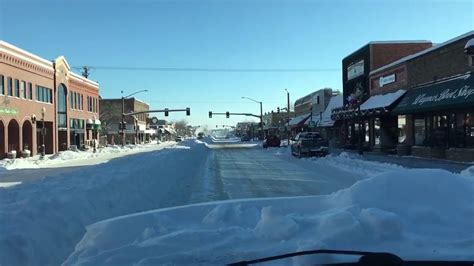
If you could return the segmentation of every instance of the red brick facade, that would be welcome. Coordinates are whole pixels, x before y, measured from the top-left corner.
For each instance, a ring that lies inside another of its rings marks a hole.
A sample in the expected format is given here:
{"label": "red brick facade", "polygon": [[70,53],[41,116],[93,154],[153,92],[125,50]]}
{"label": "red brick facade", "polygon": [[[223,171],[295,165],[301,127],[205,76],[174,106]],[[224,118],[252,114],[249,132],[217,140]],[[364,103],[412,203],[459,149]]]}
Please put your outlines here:
{"label": "red brick facade", "polygon": [[433,43],[429,42],[421,42],[399,43],[391,43],[375,42],[371,47],[371,53],[373,56],[371,57],[370,68],[372,70],[376,69],[395,61],[406,56],[413,54],[431,47]]}
{"label": "red brick facade", "polygon": [[[47,154],[55,153],[62,149],[60,145],[60,135],[62,135],[62,146],[68,148],[74,141],[70,124],[71,119],[83,120],[82,129],[73,130],[84,135],[83,144],[89,144],[93,134],[86,128],[87,120],[98,119],[99,115],[98,102],[99,89],[97,83],[71,72],[70,68],[63,56],[52,62],[39,57],[5,42],[0,41],[0,158],[5,157],[8,152],[15,150],[20,157],[22,150],[30,150],[33,155],[40,152],[43,112],[44,110],[45,144],[45,150]],[[60,85],[65,87],[66,97],[65,115],[67,126],[64,130],[59,130],[57,121],[58,117],[58,94]],[[87,96],[97,99],[97,108],[92,112],[87,111],[85,101]],[[71,92],[76,92],[76,104],[74,110],[70,104],[70,95],[75,95]],[[83,95],[82,109],[77,103],[79,99],[78,95]]]}

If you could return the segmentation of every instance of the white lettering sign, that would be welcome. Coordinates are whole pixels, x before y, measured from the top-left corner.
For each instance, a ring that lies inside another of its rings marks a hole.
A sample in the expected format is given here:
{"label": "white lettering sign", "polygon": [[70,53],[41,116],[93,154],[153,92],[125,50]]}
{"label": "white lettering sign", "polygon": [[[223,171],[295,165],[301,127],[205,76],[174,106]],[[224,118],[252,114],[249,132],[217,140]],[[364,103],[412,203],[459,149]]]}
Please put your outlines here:
{"label": "white lettering sign", "polygon": [[348,80],[352,79],[356,77],[364,74],[364,60],[362,60],[350,65],[347,69],[347,78]]}
{"label": "white lettering sign", "polygon": [[395,82],[395,73],[384,77],[380,77],[379,79],[379,83],[380,87],[382,87],[387,84],[389,84]]}
{"label": "white lettering sign", "polygon": [[426,103],[434,102],[438,102],[447,100],[452,99],[462,98],[466,99],[474,95],[474,88],[471,88],[470,85],[465,85],[459,89],[452,90],[448,89],[443,90],[441,93],[436,94],[432,95],[428,95],[425,93],[418,95],[414,101],[413,100],[412,105],[420,105],[420,106]]}

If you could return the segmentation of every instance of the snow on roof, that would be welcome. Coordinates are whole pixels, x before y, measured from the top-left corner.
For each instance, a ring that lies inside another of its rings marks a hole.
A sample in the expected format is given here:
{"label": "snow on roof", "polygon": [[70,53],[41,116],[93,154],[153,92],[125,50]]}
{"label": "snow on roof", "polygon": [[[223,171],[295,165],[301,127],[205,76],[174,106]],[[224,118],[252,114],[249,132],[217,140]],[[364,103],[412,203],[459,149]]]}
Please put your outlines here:
{"label": "snow on roof", "polygon": [[100,85],[98,83],[82,76],[75,73],[71,71],[68,73],[73,77],[82,81],[86,83],[89,83],[91,85],[96,86]]}
{"label": "snow on roof", "polygon": [[361,110],[367,110],[377,108],[381,108],[389,106],[392,104],[403,95],[404,95],[406,91],[404,90],[398,90],[398,91],[391,93],[380,95],[371,96],[368,100],[361,104],[360,109]]}
{"label": "snow on roof", "polygon": [[343,95],[338,95],[331,97],[331,98],[328,104],[328,105],[322,115],[322,119],[320,123],[320,126],[326,127],[327,126],[331,126],[334,124],[334,120],[331,119],[332,108],[333,109],[338,108],[343,106]]}
{"label": "snow on roof", "polygon": [[52,62],[38,56],[6,42],[2,40],[0,40],[0,52],[2,51],[9,54],[13,55],[21,59],[37,65],[43,66],[47,67],[52,68],[53,65]]}
{"label": "snow on roof", "polygon": [[295,117],[290,120],[289,124],[290,126],[292,125],[296,125],[300,123],[302,121],[310,116],[310,113],[305,113],[307,114],[300,115]]}
{"label": "snow on roof", "polygon": [[410,60],[436,50],[460,40],[469,36],[472,35],[474,36],[474,31],[470,31],[470,32],[464,34],[456,37],[445,42],[438,44],[414,54],[404,57],[391,63],[374,70],[370,72],[370,75],[377,73],[389,68]]}

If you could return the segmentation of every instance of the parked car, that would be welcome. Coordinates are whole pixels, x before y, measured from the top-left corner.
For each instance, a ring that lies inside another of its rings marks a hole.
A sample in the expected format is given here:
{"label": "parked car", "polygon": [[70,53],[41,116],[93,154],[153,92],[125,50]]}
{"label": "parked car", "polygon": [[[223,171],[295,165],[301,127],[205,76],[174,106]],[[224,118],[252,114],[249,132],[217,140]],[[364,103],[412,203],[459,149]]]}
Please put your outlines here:
{"label": "parked car", "polygon": [[269,135],[271,136],[267,136],[263,141],[263,148],[274,147],[280,147],[281,140],[276,136],[274,135]]}
{"label": "parked car", "polygon": [[320,133],[314,132],[302,132],[297,134],[297,136],[292,140],[291,149],[292,154],[299,157],[316,155],[319,156],[324,156],[328,154],[329,150],[328,145],[328,141],[321,136]]}
{"label": "parked car", "polygon": [[244,135],[241,137],[241,141],[243,142],[246,141],[250,141],[250,137],[248,135]]}
{"label": "parked car", "polygon": [[176,136],[175,141],[178,142],[182,141],[182,138],[181,137],[177,137]]}

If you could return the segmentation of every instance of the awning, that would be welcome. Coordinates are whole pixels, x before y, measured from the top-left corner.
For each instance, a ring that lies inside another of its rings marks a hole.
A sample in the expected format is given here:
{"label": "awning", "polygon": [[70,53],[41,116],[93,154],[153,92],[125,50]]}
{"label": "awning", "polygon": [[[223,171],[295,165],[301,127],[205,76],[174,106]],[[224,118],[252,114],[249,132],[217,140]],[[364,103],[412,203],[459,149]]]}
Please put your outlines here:
{"label": "awning", "polygon": [[404,95],[406,91],[404,90],[399,90],[397,91],[392,93],[388,93],[383,95],[379,95],[371,96],[368,100],[361,104],[360,109],[362,111],[366,111],[383,108],[387,108],[389,107],[402,96]]}
{"label": "awning", "polygon": [[453,109],[460,109],[474,106],[474,77],[469,74],[447,80],[424,86],[408,91],[392,112],[394,114],[408,114],[426,112],[439,111]]}
{"label": "awning", "polygon": [[313,114],[312,118],[310,114],[310,116],[304,123],[304,125],[309,125],[311,121],[316,125],[319,124],[320,120],[319,122],[320,115],[319,114],[315,115],[317,114]]}
{"label": "awning", "polygon": [[342,95],[332,96],[331,98],[328,104],[328,105],[322,115],[322,119],[319,125],[322,127],[329,127],[333,126],[335,121],[331,118],[332,110],[336,108],[339,108],[343,106],[343,97]]}
{"label": "awning", "polygon": [[306,114],[300,115],[295,117],[290,120],[289,125],[291,127],[296,127],[304,125],[305,121],[310,117],[310,113],[308,113]]}

